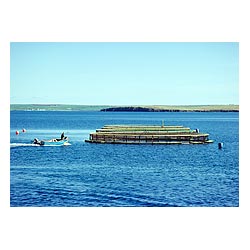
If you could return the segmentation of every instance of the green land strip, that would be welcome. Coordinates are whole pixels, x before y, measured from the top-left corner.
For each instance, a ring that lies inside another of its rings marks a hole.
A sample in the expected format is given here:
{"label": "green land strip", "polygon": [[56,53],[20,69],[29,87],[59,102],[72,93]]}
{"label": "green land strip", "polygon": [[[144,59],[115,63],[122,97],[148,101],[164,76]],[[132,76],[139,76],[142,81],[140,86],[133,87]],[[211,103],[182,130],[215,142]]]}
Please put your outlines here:
{"label": "green land strip", "polygon": [[102,109],[108,108],[112,106],[98,105],[76,105],[56,104],[11,104],[10,106],[10,110],[12,111],[16,110],[16,111],[20,110],[21,111],[99,111]]}
{"label": "green land strip", "polygon": [[228,105],[140,105],[124,106],[102,105],[77,105],[55,104],[10,104],[10,110],[12,111],[16,110],[25,111],[107,111],[105,112],[111,111],[116,112],[120,111],[135,112],[140,112],[138,111],[145,112],[239,112],[239,105],[230,104]]}

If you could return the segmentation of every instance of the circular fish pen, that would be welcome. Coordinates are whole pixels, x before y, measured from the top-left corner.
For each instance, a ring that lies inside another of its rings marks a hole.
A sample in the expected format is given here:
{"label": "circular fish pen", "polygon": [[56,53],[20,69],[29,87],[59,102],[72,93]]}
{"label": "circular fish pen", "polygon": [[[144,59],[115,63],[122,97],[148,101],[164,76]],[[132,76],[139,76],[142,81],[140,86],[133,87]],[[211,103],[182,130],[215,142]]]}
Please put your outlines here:
{"label": "circular fish pen", "polygon": [[209,134],[205,133],[200,133],[198,129],[193,130],[189,128],[181,126],[171,126],[133,125],[106,125],[100,129],[97,129],[95,133],[90,133],[89,138],[84,142],[95,143],[102,143],[125,144],[201,144],[214,142],[208,138]]}

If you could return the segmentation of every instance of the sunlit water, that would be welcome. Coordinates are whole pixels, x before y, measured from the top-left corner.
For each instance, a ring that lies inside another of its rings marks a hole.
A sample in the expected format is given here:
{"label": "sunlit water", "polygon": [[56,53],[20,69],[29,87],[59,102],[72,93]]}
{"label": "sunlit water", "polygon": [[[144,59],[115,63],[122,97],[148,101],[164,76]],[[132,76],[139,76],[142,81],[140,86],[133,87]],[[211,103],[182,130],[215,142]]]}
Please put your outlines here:
{"label": "sunlit water", "polygon": [[[238,113],[176,113],[78,112],[62,112],[11,111],[10,148],[10,206],[169,206],[239,206],[239,118]],[[199,128],[200,132],[207,132],[215,143],[203,145],[122,145],[85,143],[84,140],[89,137],[89,133],[108,124],[150,124],[161,125],[162,119],[166,125],[182,125],[194,129]],[[58,138],[63,131],[69,137],[71,146],[45,147],[31,145],[31,141],[35,138],[43,139]],[[218,142],[223,142],[224,146],[222,150],[218,149]],[[25,133],[21,132],[22,128],[27,129]],[[16,130],[20,131],[19,135],[14,134]]]}

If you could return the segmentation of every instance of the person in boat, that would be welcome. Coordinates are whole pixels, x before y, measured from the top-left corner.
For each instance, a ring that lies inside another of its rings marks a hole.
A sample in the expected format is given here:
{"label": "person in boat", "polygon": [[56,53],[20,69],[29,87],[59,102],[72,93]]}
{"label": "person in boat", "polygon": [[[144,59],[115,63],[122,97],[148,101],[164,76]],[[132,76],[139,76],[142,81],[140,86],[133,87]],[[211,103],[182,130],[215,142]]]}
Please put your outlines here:
{"label": "person in boat", "polygon": [[61,140],[64,140],[65,136],[64,135],[64,131],[61,135]]}
{"label": "person in boat", "polygon": [[66,140],[68,138],[64,136],[64,131],[61,135],[61,137],[56,139],[52,139],[52,141],[57,141]]}
{"label": "person in boat", "polygon": [[61,135],[61,139],[58,140],[67,140],[69,138],[65,136],[64,135],[64,131]]}

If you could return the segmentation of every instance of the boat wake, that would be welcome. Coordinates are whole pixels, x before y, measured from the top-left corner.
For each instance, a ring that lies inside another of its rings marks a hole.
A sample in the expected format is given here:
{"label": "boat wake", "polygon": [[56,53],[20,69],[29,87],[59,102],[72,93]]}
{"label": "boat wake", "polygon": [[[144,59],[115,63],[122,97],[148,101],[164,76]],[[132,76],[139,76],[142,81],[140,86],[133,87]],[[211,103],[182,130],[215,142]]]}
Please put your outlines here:
{"label": "boat wake", "polygon": [[[40,147],[40,146],[39,144],[27,143],[10,143],[10,147],[12,148],[13,147],[34,147],[32,146],[36,147]],[[44,145],[41,147],[56,147],[61,146],[63,145]],[[72,144],[69,143],[65,143],[64,146],[68,146]]]}
{"label": "boat wake", "polygon": [[21,147],[30,146],[28,147],[33,146],[40,146],[32,143],[10,143],[10,147]]}
{"label": "boat wake", "polygon": [[64,143],[64,146],[67,146],[72,145],[68,142]]}

